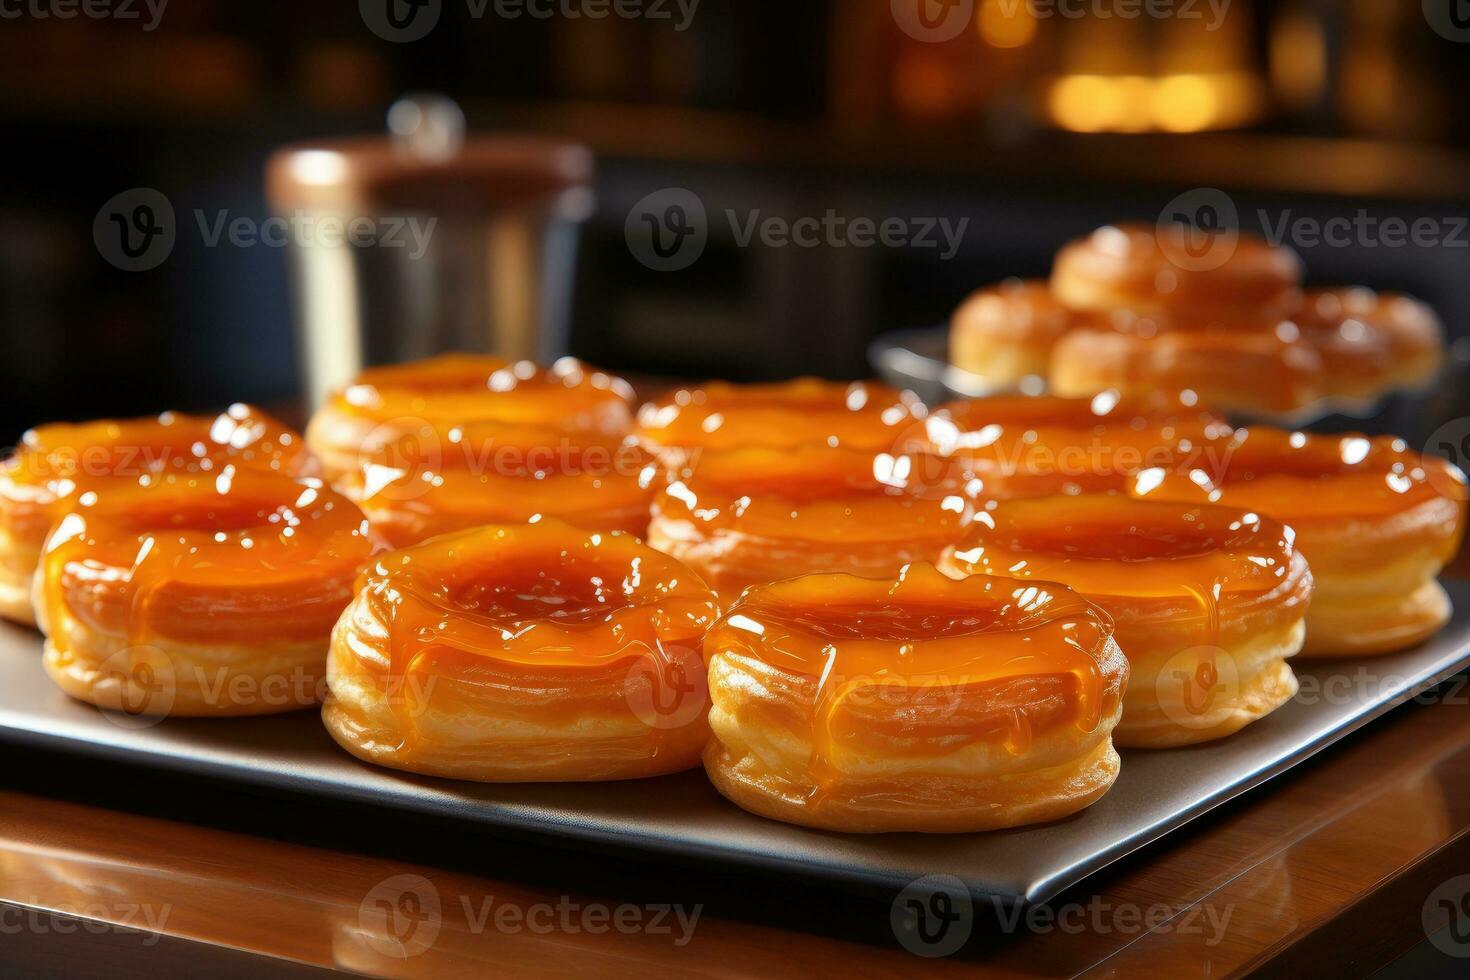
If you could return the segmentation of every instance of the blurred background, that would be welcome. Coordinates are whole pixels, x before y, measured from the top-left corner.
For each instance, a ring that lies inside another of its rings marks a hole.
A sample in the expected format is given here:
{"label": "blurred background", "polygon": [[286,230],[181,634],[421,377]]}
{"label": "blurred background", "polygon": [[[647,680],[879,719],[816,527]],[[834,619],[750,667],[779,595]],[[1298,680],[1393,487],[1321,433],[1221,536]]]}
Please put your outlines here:
{"label": "blurred background", "polygon": [[[262,178],[272,150],[290,141],[383,131],[385,109],[404,91],[433,90],[458,100],[472,130],[537,132],[582,142],[596,154],[595,202],[577,242],[567,347],[614,371],[695,377],[866,376],[866,345],[888,329],[941,323],[970,289],[1007,276],[1044,275],[1059,244],[1111,219],[1156,220],[1171,199],[1203,187],[1226,190],[1246,227],[1344,219],[1431,221],[1434,235],[1392,245],[1362,229],[1334,242],[1294,237],[1313,281],[1409,290],[1435,305],[1456,337],[1470,320],[1470,103],[1470,12],[1452,0],[900,0],[647,0],[637,9],[607,0],[336,0],[330,3],[221,0],[98,3],[99,17],[65,0],[15,0],[0,8],[0,111],[8,143],[0,192],[0,441],[40,421],[216,407],[234,399],[289,406],[303,386],[285,249],[208,240],[195,215],[263,222],[270,214]],[[845,218],[969,221],[955,248],[769,244],[735,234],[752,215],[791,219],[831,212]],[[105,259],[93,239],[100,208],[117,193],[140,187],[161,191],[177,214],[177,239],[165,262],[130,272]],[[687,188],[708,210],[708,242],[696,262],[674,272],[651,268],[634,254],[625,229],[636,203],[664,188]],[[401,42],[380,37],[385,10],[398,24],[427,3],[438,18],[422,38]]]}

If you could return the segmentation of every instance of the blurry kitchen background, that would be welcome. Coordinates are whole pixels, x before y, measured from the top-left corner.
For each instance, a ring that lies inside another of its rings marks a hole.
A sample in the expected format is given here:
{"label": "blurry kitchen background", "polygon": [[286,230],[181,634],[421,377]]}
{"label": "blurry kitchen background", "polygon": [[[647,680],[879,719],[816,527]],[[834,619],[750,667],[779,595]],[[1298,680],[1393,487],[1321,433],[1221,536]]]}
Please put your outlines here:
{"label": "blurry kitchen background", "polygon": [[[598,155],[597,208],[582,232],[573,311],[572,352],[612,369],[696,377],[864,376],[868,341],[889,328],[940,323],[970,288],[1010,275],[1043,275],[1062,241],[1116,217],[1156,219],[1167,200],[1194,187],[1227,189],[1249,226],[1258,207],[1276,217],[1435,216],[1449,233],[1470,192],[1470,46],[1431,28],[1420,0],[1192,0],[1199,18],[1098,17],[1092,0],[1062,0],[1078,17],[1040,16],[1022,0],[978,0],[966,28],[942,44],[917,40],[900,28],[888,0],[702,0],[684,32],[677,3],[664,4],[673,19],[503,18],[461,0],[445,0],[438,27],[417,43],[389,43],[372,34],[352,0],[173,0],[151,32],[136,20],[36,17],[10,2],[0,23],[0,110],[6,147],[0,191],[0,441],[42,420],[216,406],[230,399],[288,405],[300,392],[285,256],[278,247],[207,247],[193,228],[193,209],[264,220],[263,165],[273,146],[301,138],[381,130],[385,107],[404,90],[437,90],[459,100],[473,129],[541,131],[582,140]],[[1435,304],[1456,336],[1470,323],[1470,233],[1460,231],[1459,246],[1303,248],[1312,279],[1408,290]],[[959,253],[946,262],[938,249],[737,247],[721,213],[772,215],[970,219]],[[92,244],[92,219],[110,196],[138,185],[162,190],[179,214],[178,246],[159,268],[131,274],[107,264]],[[671,185],[695,191],[712,214],[709,247],[690,269],[658,273],[639,264],[623,239],[628,210],[645,194]]]}

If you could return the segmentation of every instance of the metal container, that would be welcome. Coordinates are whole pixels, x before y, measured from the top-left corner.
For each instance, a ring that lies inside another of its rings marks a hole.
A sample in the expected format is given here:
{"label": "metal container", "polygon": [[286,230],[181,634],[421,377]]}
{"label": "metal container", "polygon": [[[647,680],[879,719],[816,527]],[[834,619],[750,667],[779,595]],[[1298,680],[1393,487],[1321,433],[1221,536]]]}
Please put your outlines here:
{"label": "metal container", "polygon": [[592,211],[593,156],[579,144],[528,136],[464,134],[463,115],[452,101],[434,97],[406,97],[391,107],[387,136],[314,141],[280,148],[267,164],[267,198],[284,224],[307,397],[311,408],[366,366],[404,361],[456,349],[545,361],[565,352],[579,223]]}

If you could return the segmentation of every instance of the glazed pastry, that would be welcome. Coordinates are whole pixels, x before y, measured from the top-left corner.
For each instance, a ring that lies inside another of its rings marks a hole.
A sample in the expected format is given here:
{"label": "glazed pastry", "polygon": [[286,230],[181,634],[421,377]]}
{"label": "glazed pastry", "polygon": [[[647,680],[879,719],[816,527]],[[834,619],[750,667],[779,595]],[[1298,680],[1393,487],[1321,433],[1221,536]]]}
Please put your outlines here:
{"label": "glazed pastry", "polygon": [[949,351],[951,364],[998,389],[1020,388],[1031,378],[1043,383],[1048,374],[1052,350],[1062,336],[1089,318],[1065,308],[1055,297],[1046,281],[1025,281],[1013,279],[974,292],[955,312],[950,322]]}
{"label": "glazed pastry", "polygon": [[1106,327],[1076,330],[1066,335],[1054,350],[1049,376],[1050,390],[1056,395],[1080,397],[1114,389],[1133,396],[1159,391],[1189,391],[1222,409],[1261,418],[1294,418],[1317,405],[1329,392],[1321,354],[1302,339],[1299,329],[1288,320],[1203,326],[1195,322],[1120,313],[1110,318]]}
{"label": "glazed pastry", "polygon": [[236,404],[217,416],[192,416],[169,412],[153,418],[50,424],[26,432],[18,449],[0,464],[0,616],[27,623],[36,621],[30,594],[46,536],[58,519],[86,495],[136,485],[139,480],[164,471],[211,473],[227,462],[241,468],[271,471],[294,477],[313,475],[316,465],[299,436],[268,415],[246,405]]}
{"label": "glazed pastry", "polygon": [[1050,285],[1058,302],[1074,310],[1106,312],[1125,309],[1142,314],[1161,314],[1211,322],[1284,317],[1299,305],[1302,264],[1296,253],[1253,235],[1203,236],[1186,226],[1127,223],[1104,227],[1065,246],[1056,257]]}
{"label": "glazed pastry", "polygon": [[1110,735],[1118,720],[1128,669],[1107,616],[1063,586],[976,576],[957,582],[926,564],[912,565],[890,581],[835,574],[803,576],[748,590],[705,637],[714,737],[705,754],[706,771],[720,792],[744,809],[781,821],[843,832],[961,832],[993,829],[1057,819],[1094,803],[1112,785],[1120,766]]}
{"label": "glazed pastry", "polygon": [[1270,516],[1292,527],[1314,575],[1315,592],[1307,619],[1306,656],[1377,654],[1407,648],[1433,635],[1449,620],[1451,601],[1435,577],[1459,547],[1465,526],[1466,491],[1464,474],[1447,462],[1411,451],[1402,440],[1387,437],[1323,436],[1258,427],[1238,431],[1220,446],[1221,469],[1172,475],[1150,470],[1139,475],[1133,492],[1148,499],[1205,500]]}
{"label": "glazed pastry", "polygon": [[691,567],[722,596],[732,600],[745,587],[805,573],[840,571],[890,579],[909,561],[936,561],[946,546],[956,541],[970,507],[973,485],[959,465],[924,454],[888,454],[810,445],[786,450],[763,447],[704,452],[695,467],[672,474],[655,498],[648,542]]}
{"label": "glazed pastry", "polygon": [[1112,391],[1089,398],[1011,395],[951,402],[942,406],[900,442],[903,450],[938,455],[958,461],[981,482],[974,489],[987,499],[1125,489],[1133,475],[1147,468],[1187,466],[1197,462],[1201,448],[1230,430],[1223,418],[1191,397],[1158,395],[1122,399]]}
{"label": "glazed pastry", "polygon": [[[1387,347],[1386,357],[1380,354],[1379,367],[1388,374],[1381,387],[1397,386],[1412,389],[1424,388],[1438,377],[1444,356],[1444,329],[1434,311],[1424,303],[1403,294],[1377,293],[1365,287],[1310,290],[1305,294],[1302,308],[1294,316],[1310,339],[1314,334],[1323,338],[1324,358],[1328,358],[1329,375],[1338,370],[1352,376],[1355,367],[1334,362],[1325,351],[1326,347],[1356,349],[1363,346],[1372,346],[1376,353]],[[1369,370],[1358,366],[1355,371]]]}
{"label": "glazed pastry", "polygon": [[883,450],[892,447],[895,436],[926,413],[916,395],[873,382],[835,383],[808,377],[777,383],[738,385],[715,381],[697,389],[680,389],[638,410],[638,435],[643,444],[673,465],[689,460],[694,451],[721,450],[747,446],[787,448],[814,443],[863,450]]}
{"label": "glazed pastry", "polygon": [[322,718],[337,743],[364,761],[409,771],[469,780],[517,782],[626,779],[671,773],[697,765],[709,732],[701,638],[718,614],[713,593],[686,567],[623,533],[592,533],[549,519],[530,524],[481,528],[445,536],[381,557],[372,564],[333,633],[328,669],[330,693]]}
{"label": "glazed pastry", "polygon": [[1226,736],[1284,704],[1298,689],[1287,659],[1301,650],[1313,579],[1290,531],[1278,522],[1234,507],[1142,501],[1113,493],[998,502],[977,513],[965,540],[948,552],[939,567],[956,576],[983,574],[1012,579],[1062,582],[1107,612],[1116,624],[1115,638],[1129,660],[1130,678],[1114,740],[1118,745],[1157,748],[1205,741]]}
{"label": "glazed pastry", "polygon": [[633,393],[625,381],[591,369],[571,358],[562,358],[547,370],[527,361],[513,362],[489,356],[451,354],[416,362],[364,371],[353,383],[337,393],[314,415],[307,430],[308,445],[322,461],[326,477],[354,499],[360,492],[365,464],[397,468],[430,459],[464,454],[452,438],[456,428],[481,423],[551,427],[571,438],[581,436],[619,440],[631,430]]}
{"label": "glazed pastry", "polygon": [[225,464],[213,474],[166,472],[80,499],[77,509],[63,517],[49,536],[34,588],[39,624],[46,636],[44,664],[49,675],[73,698],[135,714],[183,716],[253,715],[293,710],[317,704],[331,627],[351,596],[355,575],[372,554],[366,523],[354,504],[316,480],[300,480]]}
{"label": "glazed pastry", "polygon": [[642,537],[648,526],[650,505],[660,470],[653,457],[632,443],[582,436],[572,437],[552,428],[476,423],[451,428],[445,444],[451,449],[416,460],[400,445],[395,466],[367,463],[359,501],[375,532],[394,547],[405,547],[440,534],[489,524],[522,523],[539,514],[554,516],[577,526],[595,530],[623,530]]}

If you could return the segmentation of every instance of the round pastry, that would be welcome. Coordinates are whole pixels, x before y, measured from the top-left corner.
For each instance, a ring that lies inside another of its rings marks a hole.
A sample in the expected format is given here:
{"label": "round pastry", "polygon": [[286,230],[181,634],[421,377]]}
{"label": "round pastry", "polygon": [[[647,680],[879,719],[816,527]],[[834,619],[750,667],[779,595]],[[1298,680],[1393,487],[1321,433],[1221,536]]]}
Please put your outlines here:
{"label": "round pastry", "polygon": [[226,464],[212,474],[165,472],[101,494],[85,494],[51,532],[34,588],[38,620],[46,636],[44,664],[49,675],[73,698],[135,714],[185,716],[253,715],[293,710],[317,704],[332,624],[351,597],[354,578],[372,553],[366,522],[352,503],[316,480],[299,480]]}
{"label": "round pastry", "polygon": [[720,792],[743,808],[773,819],[840,832],[963,832],[1001,828],[1061,818],[1098,800],[1114,782],[1120,763],[1109,736],[1117,722],[1129,670],[1106,615],[1061,585],[977,576],[954,581],[927,564],[915,564],[890,581],[837,574],[807,575],[748,590],[706,636],[713,738],[705,754],[706,771]]}
{"label": "round pastry", "polygon": [[1367,409],[1399,382],[1392,347],[1387,331],[1368,318],[1352,316],[1346,312],[1340,295],[1334,291],[1308,291],[1304,296],[1303,307],[1294,313],[1290,322],[1297,326],[1304,341],[1317,352],[1323,363],[1324,394],[1353,411]]}
{"label": "round pastry", "polygon": [[976,291],[955,311],[950,324],[949,356],[952,364],[996,388],[1018,388],[1031,378],[1046,380],[1053,347],[1061,337],[1085,318],[1060,304],[1045,281],[1025,281],[1013,279]]}
{"label": "round pastry", "polygon": [[1346,338],[1350,343],[1366,336],[1378,347],[1387,346],[1386,366],[1389,384],[1417,390],[1433,382],[1439,376],[1444,354],[1444,329],[1434,311],[1424,303],[1403,294],[1378,293],[1366,287],[1311,290],[1305,294],[1302,309],[1294,316],[1310,337],[1314,332],[1336,340],[1339,347]]}
{"label": "round pastry", "polygon": [[350,385],[333,395],[313,417],[307,429],[307,443],[322,461],[326,477],[354,498],[360,491],[364,464],[394,465],[395,457],[417,460],[454,454],[460,449],[449,440],[453,429],[481,422],[551,427],[569,435],[620,439],[631,430],[633,392],[624,380],[593,370],[571,358],[562,358],[547,370],[527,361],[513,362],[490,356],[451,354],[411,363],[366,370]]}
{"label": "round pastry", "polygon": [[1271,516],[1293,528],[1313,572],[1315,591],[1308,615],[1304,656],[1365,655],[1405,649],[1435,634],[1450,618],[1450,600],[1435,577],[1457,550],[1464,531],[1467,495],[1464,475],[1448,462],[1411,451],[1402,440],[1388,437],[1318,436],[1261,427],[1240,430],[1223,442],[1217,457],[1224,465],[1212,472],[1200,469],[1185,474],[1150,471],[1138,475],[1134,494],[1153,499],[1206,500]]}
{"label": "round pastry", "polygon": [[591,530],[625,530],[641,537],[646,531],[659,468],[654,458],[631,442],[569,435],[554,428],[482,422],[453,427],[445,433],[444,451],[413,459],[402,445],[392,451],[392,463],[366,463],[359,503],[375,531],[394,547],[405,547],[437,535],[487,524],[522,523],[541,513]]}
{"label": "round pastry", "polygon": [[50,424],[28,431],[13,454],[0,463],[0,616],[29,624],[36,621],[30,594],[46,536],[59,518],[84,495],[137,484],[138,479],[165,471],[211,473],[227,462],[241,468],[271,471],[294,477],[313,475],[316,465],[299,436],[268,415],[246,405],[236,404],[217,416],[192,416],[169,412],[153,418]]}
{"label": "round pastry", "polygon": [[739,385],[716,381],[695,389],[680,389],[641,407],[638,414],[638,435],[643,444],[675,466],[692,458],[696,451],[729,449],[744,446],[790,448],[808,444],[839,445],[854,449],[877,450],[891,447],[896,434],[926,414],[924,406],[913,393],[872,382],[838,383],[812,378],[800,378],[780,383]]}
{"label": "round pastry", "polygon": [[1010,395],[950,402],[942,406],[900,441],[900,448],[962,461],[964,468],[981,481],[977,491],[988,499],[1125,489],[1133,475],[1147,468],[1175,468],[1194,463],[1201,448],[1230,430],[1224,419],[1188,395],[1122,398],[1112,391],[1087,398]]}
{"label": "round pastry", "polygon": [[1118,313],[1104,327],[1074,330],[1062,338],[1053,353],[1049,380],[1051,392],[1065,396],[1085,396],[1112,389],[1136,396],[1158,391],[1189,391],[1219,408],[1256,417],[1291,418],[1316,405],[1328,392],[1321,354],[1303,339],[1297,327],[1289,321],[1205,327],[1194,322]]}
{"label": "round pastry", "polygon": [[328,668],[330,695],[322,714],[330,734],[348,751],[367,762],[420,773],[481,781],[575,781],[625,779],[665,774],[696,766],[707,737],[707,693],[700,639],[719,613],[712,593],[689,569],[626,534],[587,532],[550,519],[526,525],[486,527],[444,536],[375,560],[333,633]]}
{"label": "round pastry", "polygon": [[672,474],[654,499],[648,542],[693,568],[721,595],[732,600],[744,587],[804,573],[841,571],[877,577],[891,577],[910,561],[934,561],[956,539],[971,508],[972,484],[961,467],[932,456],[865,452],[816,444],[790,449],[755,447],[703,453],[695,467]]}
{"label": "round pastry", "polygon": [[1273,245],[1257,236],[1230,231],[1209,235],[1180,224],[1152,225],[1129,223],[1103,227],[1067,245],[1056,256],[1051,281],[1052,292],[1065,307],[1086,311],[1128,310],[1148,314],[1168,314],[1209,321],[1282,317],[1298,305],[1303,271],[1300,259],[1292,249]]}
{"label": "round pastry", "polygon": [[964,540],[948,552],[940,566],[946,573],[1062,582],[1107,612],[1116,624],[1115,638],[1130,662],[1130,679],[1114,740],[1118,745],[1158,748],[1218,739],[1273,711],[1296,693],[1297,682],[1286,660],[1301,650],[1313,579],[1290,531],[1278,522],[1249,511],[1221,506],[1143,501],[1111,493],[997,502],[978,512]]}

